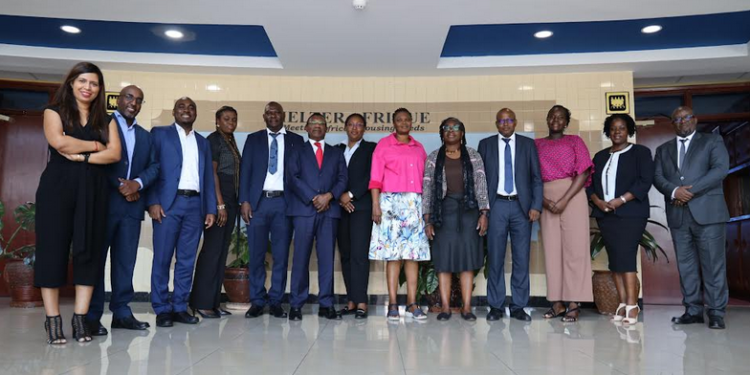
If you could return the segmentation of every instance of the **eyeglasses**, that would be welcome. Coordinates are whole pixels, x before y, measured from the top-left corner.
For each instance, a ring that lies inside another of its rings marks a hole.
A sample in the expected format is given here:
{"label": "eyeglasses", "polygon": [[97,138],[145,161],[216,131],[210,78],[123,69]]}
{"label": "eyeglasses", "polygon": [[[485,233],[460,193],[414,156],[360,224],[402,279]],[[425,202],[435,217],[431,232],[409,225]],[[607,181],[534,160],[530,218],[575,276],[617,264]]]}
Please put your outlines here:
{"label": "eyeglasses", "polygon": [[442,128],[443,131],[452,131],[456,132],[461,130],[461,126],[458,124],[454,124],[452,125],[443,125]]}
{"label": "eyeglasses", "polygon": [[310,121],[308,124],[308,125],[313,126],[319,125],[322,126],[326,126],[326,123],[322,121]]}
{"label": "eyeglasses", "polygon": [[514,119],[509,118],[505,119],[497,120],[496,123],[498,125],[513,124],[516,120]]}
{"label": "eyeglasses", "polygon": [[131,102],[135,100],[136,104],[142,105],[141,104],[145,103],[145,100],[142,98],[137,98],[131,94],[127,94],[123,96],[126,102]]}
{"label": "eyeglasses", "polygon": [[676,117],[672,119],[672,123],[677,124],[681,124],[689,121],[693,119],[694,117],[694,115],[686,115],[688,116],[680,117]]}

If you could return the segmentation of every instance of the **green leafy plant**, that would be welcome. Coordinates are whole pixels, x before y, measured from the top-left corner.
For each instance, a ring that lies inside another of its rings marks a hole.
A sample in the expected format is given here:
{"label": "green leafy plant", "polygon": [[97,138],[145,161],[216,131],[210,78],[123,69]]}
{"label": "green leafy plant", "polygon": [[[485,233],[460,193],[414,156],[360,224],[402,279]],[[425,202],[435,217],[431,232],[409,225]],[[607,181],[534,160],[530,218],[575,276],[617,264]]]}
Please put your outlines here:
{"label": "green leafy plant", "polygon": [[[648,230],[644,230],[643,234],[639,241],[640,246],[651,260],[655,263],[659,258],[659,253],[661,253],[669,264],[669,259],[665,251],[658,243],[653,235]],[[593,260],[605,247],[604,240],[599,228],[592,226],[590,229],[591,240],[590,247],[591,259]],[[670,231],[667,227],[660,223],[653,220],[648,220],[647,222],[660,227],[667,231]],[[659,206],[650,206],[654,208]]]}
{"label": "green leafy plant", "polygon": [[[0,258],[6,258],[23,260],[26,265],[32,266],[35,260],[35,252],[36,248],[34,244],[29,244],[14,248],[12,246],[13,241],[16,239],[17,235],[23,231],[28,232],[33,232],[35,224],[35,203],[31,202],[26,202],[16,208],[13,212],[14,219],[18,226],[13,232],[7,241],[3,237],[1,232],[4,228],[4,224],[0,220]],[[0,201],[0,218],[5,214],[5,205]]]}
{"label": "green leafy plant", "polygon": [[230,263],[227,267],[232,268],[247,268],[249,261],[249,256],[248,239],[246,234],[247,226],[237,225],[232,235],[232,240],[229,247],[229,253],[235,256],[235,260]]}
{"label": "green leafy plant", "polygon": [[[418,262],[419,268],[417,282],[417,300],[420,300],[420,296],[432,294],[438,289],[438,277],[433,264],[432,261],[425,261],[423,262]],[[399,278],[399,285],[406,283],[406,276],[404,271],[402,268]]]}

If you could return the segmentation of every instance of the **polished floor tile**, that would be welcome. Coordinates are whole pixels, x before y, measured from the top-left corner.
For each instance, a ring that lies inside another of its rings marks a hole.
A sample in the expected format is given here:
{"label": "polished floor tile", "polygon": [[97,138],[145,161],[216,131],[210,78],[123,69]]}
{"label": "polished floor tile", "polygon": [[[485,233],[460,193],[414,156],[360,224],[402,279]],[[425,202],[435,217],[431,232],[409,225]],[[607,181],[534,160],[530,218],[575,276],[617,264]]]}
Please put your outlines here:
{"label": "polished floor tile", "polygon": [[[739,307],[730,309],[726,319],[728,329],[723,331],[710,330],[704,325],[675,326],[670,323],[671,316],[682,314],[679,306],[647,306],[639,323],[632,327],[616,324],[592,311],[585,311],[578,324],[542,319],[542,310],[528,309],[534,321],[528,323],[507,318],[487,323],[483,307],[475,311],[479,318],[476,322],[465,322],[456,314],[447,322],[436,321],[434,313],[425,322],[404,318],[397,322],[386,321],[382,305],[373,310],[368,320],[356,320],[349,316],[339,322],[318,318],[316,305],[307,307],[302,322],[291,322],[266,315],[253,319],[245,319],[241,311],[228,318],[203,320],[197,325],[176,324],[171,328],[155,328],[155,317],[146,303],[133,304],[134,314],[154,327],[146,331],[111,330],[110,335],[86,344],[71,342],[63,346],[51,346],[44,343],[43,309],[9,309],[7,298],[0,301],[0,374],[111,374],[275,374],[345,374],[349,375],[394,374],[406,375],[453,374],[746,374],[750,364],[750,308]],[[72,304],[67,300],[62,309],[66,334],[71,340],[70,323]],[[112,315],[106,314],[101,322],[109,327]]]}

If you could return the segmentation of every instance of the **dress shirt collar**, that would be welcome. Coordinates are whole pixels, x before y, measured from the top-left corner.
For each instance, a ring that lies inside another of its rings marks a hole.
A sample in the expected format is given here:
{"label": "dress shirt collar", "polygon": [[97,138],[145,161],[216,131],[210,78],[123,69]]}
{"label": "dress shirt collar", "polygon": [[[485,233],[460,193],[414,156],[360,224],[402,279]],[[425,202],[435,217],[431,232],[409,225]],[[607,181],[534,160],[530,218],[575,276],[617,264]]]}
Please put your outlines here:
{"label": "dress shirt collar", "polygon": [[133,129],[136,124],[137,126],[137,119],[134,118],[133,121],[132,125],[128,125],[126,118],[120,114],[118,110],[112,113],[115,116],[116,120],[119,124],[124,125],[123,130],[127,129],[128,130]]}
{"label": "dress shirt collar", "polygon": [[317,151],[316,148],[315,143],[318,142],[320,143],[320,147],[323,152],[325,148],[325,139],[319,140],[321,141],[317,141],[310,139],[308,139],[308,140],[312,147],[314,152]]}
{"label": "dress shirt collar", "polygon": [[174,124],[178,132],[178,134],[185,136],[190,136],[194,134],[195,133],[195,129],[190,128],[192,129],[188,132],[185,132],[185,131],[179,124],[175,123]]}
{"label": "dress shirt collar", "polygon": [[398,139],[398,135],[395,131],[390,138],[389,136],[390,142],[392,144],[394,144],[408,146],[416,146],[417,144],[414,138],[410,135],[409,136],[409,142],[405,144],[400,142]]}
{"label": "dress shirt collar", "polygon": [[696,133],[698,131],[693,131],[691,134],[685,137],[683,137],[677,136],[677,140],[678,146],[682,139],[687,139],[687,143],[691,143],[690,142]]}
{"label": "dress shirt collar", "polygon": [[[501,144],[505,144],[504,138],[506,138],[502,134],[498,133],[498,142]],[[515,143],[516,137],[516,133],[514,132],[510,137],[506,137],[509,138],[510,138],[510,142],[508,142],[512,144]]]}
{"label": "dress shirt collar", "polygon": [[356,144],[352,147],[349,147],[349,144],[348,139],[343,141],[342,142],[342,143],[345,147],[346,150],[352,150],[358,148],[363,140],[364,139],[361,139],[355,143]]}
{"label": "dress shirt collar", "polygon": [[[284,126],[282,126],[281,130],[276,133],[280,134],[286,134],[286,130]],[[273,133],[270,129],[266,128],[267,133],[269,136]]]}

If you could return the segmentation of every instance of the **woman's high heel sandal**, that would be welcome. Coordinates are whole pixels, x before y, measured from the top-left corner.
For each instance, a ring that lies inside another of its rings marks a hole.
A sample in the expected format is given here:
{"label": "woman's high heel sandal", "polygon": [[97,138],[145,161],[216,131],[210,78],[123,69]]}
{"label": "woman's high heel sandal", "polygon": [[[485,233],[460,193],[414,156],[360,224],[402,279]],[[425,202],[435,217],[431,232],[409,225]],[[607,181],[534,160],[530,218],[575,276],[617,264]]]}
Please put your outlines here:
{"label": "woman's high heel sandal", "polygon": [[635,309],[638,309],[638,313],[640,313],[640,307],[637,305],[630,305],[626,306],[625,311],[626,316],[622,319],[623,323],[626,324],[630,325],[632,324],[636,324],[638,320],[638,314],[634,317],[630,317],[630,312]]}
{"label": "woman's high heel sandal", "polygon": [[47,343],[53,345],[59,345],[66,344],[67,341],[63,333],[61,315],[55,316],[47,316],[44,325],[45,331],[47,334]]}
{"label": "woman's high heel sandal", "polygon": [[626,308],[627,305],[624,303],[620,303],[617,308],[613,317],[613,320],[616,321],[622,321],[624,317],[624,316],[619,315],[619,311]]}
{"label": "woman's high heel sandal", "polygon": [[73,314],[72,321],[71,323],[73,328],[73,337],[76,341],[81,342],[88,342],[92,341],[92,337],[87,324],[85,322],[85,315]]}

